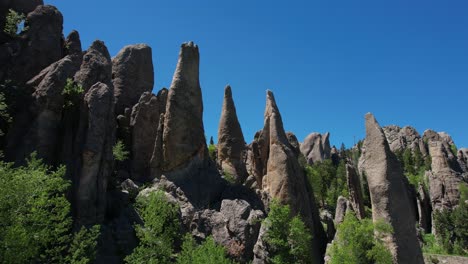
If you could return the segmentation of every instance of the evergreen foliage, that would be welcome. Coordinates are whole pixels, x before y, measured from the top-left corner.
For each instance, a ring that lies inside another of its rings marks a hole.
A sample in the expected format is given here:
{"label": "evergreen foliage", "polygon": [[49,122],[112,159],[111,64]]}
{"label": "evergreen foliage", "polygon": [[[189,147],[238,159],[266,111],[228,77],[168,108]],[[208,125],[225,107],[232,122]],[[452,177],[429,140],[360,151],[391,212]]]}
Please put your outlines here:
{"label": "evergreen foliage", "polygon": [[9,9],[6,19],[4,30],[5,33],[12,37],[14,37],[20,33],[28,30],[28,27],[25,27],[24,23],[26,18],[24,14],[20,13],[17,12],[12,9]]}
{"label": "evergreen foliage", "polygon": [[129,151],[127,151],[124,144],[122,140],[118,140],[115,145],[114,145],[112,150],[113,152],[113,156],[116,161],[122,161],[120,162],[127,160],[129,156]]}
{"label": "evergreen foliage", "polygon": [[197,245],[194,239],[190,234],[186,234],[182,245],[182,249],[177,258],[176,263],[181,264],[234,264],[233,261],[226,257],[226,251],[224,247],[216,244],[211,236],[206,239],[201,245]]}

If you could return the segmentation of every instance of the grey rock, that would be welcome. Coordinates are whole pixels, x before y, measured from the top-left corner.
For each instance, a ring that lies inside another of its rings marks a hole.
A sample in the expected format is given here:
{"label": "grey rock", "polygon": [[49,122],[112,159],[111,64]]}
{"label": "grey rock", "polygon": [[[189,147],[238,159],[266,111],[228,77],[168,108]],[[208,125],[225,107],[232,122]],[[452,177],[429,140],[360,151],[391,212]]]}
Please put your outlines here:
{"label": "grey rock", "polygon": [[432,211],[431,202],[429,195],[421,183],[418,187],[417,194],[417,202],[419,221],[419,225],[426,233],[430,233],[431,231],[431,226],[432,222],[431,215]]}
{"label": "grey rock", "polygon": [[[107,185],[112,171],[113,161],[112,148],[115,141],[114,100],[112,87],[102,83],[95,83],[86,94],[84,100],[85,102],[80,122],[80,130],[83,134],[81,139],[84,144],[80,147],[82,150],[80,160],[81,163],[77,191],[77,220],[79,224],[86,225],[100,223],[104,220],[106,205],[106,199]],[[80,145],[80,140],[76,143]]]}
{"label": "grey rock", "polygon": [[116,100],[116,104],[115,108],[116,114],[122,114],[125,108],[129,107],[130,108],[137,103],[144,92],[151,92],[154,85],[154,72],[152,58],[152,50],[147,44],[137,44],[124,47],[112,60],[112,79],[114,87],[114,91]]}
{"label": "grey rock", "polygon": [[373,115],[369,113],[365,116],[366,122],[366,138],[364,144],[365,148],[364,157],[365,160],[364,165],[367,176],[372,205],[373,221],[384,221],[392,226],[393,230],[393,234],[384,234],[385,245],[390,250],[395,263],[424,263],[422,254],[416,234],[414,215],[411,208],[410,203],[403,180],[404,175],[401,166],[396,157],[391,151],[385,136],[384,132],[375,119]]}
{"label": "grey rock", "polygon": [[239,183],[243,182],[247,176],[246,166],[244,161],[245,149],[246,149],[244,137],[237,117],[236,110],[232,96],[231,88],[228,84],[225,89],[223,106],[218,130],[217,161],[218,165],[223,171],[223,172],[233,176],[236,180]]}
{"label": "grey rock", "polygon": [[363,196],[361,186],[360,177],[353,165],[347,162],[346,167],[347,184],[348,188],[350,201],[353,209],[356,213],[356,217],[357,216],[359,220],[365,218],[365,210],[363,202]]}
{"label": "grey rock", "polygon": [[121,183],[121,189],[129,193],[130,197],[130,198],[135,199],[139,192],[139,188],[131,179],[127,179]]}
{"label": "grey rock", "polygon": [[326,159],[330,158],[331,154],[331,150],[329,140],[330,135],[328,132],[322,135],[318,133],[312,133],[307,136],[304,140],[299,149],[306,159],[309,165],[311,165],[317,162],[321,162]]}
{"label": "grey rock", "polygon": [[82,53],[82,49],[80,37],[78,31],[74,30],[70,32],[70,33],[65,40],[65,49],[64,53],[67,55],[76,54],[80,54]]}
{"label": "grey rock", "polygon": [[334,221],[335,225],[337,225],[343,222],[347,211],[348,209],[348,200],[344,197],[343,196],[339,196],[337,202]]}
{"label": "grey rock", "polygon": [[462,148],[458,150],[457,159],[458,162],[462,171],[465,173],[468,173],[468,148]]}
{"label": "grey rock", "polygon": [[111,62],[110,55],[107,48],[103,42],[99,40],[95,40],[83,56],[83,61],[79,71],[75,75],[74,80],[81,85],[86,93],[92,86],[98,82],[104,83],[110,87],[112,86],[111,78],[112,72],[112,66]]}

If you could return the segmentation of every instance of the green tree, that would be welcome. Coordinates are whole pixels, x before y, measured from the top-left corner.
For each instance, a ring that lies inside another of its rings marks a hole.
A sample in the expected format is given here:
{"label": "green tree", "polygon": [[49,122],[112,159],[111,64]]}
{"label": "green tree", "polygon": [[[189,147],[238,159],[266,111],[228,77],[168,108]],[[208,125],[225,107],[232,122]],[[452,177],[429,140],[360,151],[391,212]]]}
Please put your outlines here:
{"label": "green tree", "polygon": [[14,37],[18,34],[22,32],[27,30],[28,28],[24,26],[26,19],[25,15],[17,12],[12,9],[9,9],[6,19],[5,25],[4,32],[12,37]]}
{"label": "green tree", "polygon": [[389,251],[384,246],[380,238],[376,238],[374,235],[374,230],[378,230],[380,234],[391,232],[391,228],[387,225],[382,223],[377,223],[374,225],[370,219],[358,220],[353,212],[351,212],[346,214],[344,221],[338,226],[337,234],[330,249],[330,264],[369,264],[373,263],[380,264],[392,264],[392,257]]}
{"label": "green tree", "polygon": [[[69,252],[71,239],[81,245],[80,237],[72,236],[72,220],[70,214],[70,204],[65,196],[70,186],[70,182],[64,179],[65,167],[61,166],[57,170],[52,170],[33,154],[27,162],[26,166],[15,168],[11,164],[0,162],[0,263],[67,263],[65,254]],[[77,256],[75,260],[81,263],[88,263]]]}
{"label": "green tree", "polygon": [[197,245],[194,239],[190,234],[186,234],[182,245],[182,249],[177,258],[177,263],[180,264],[233,264],[233,261],[226,257],[226,251],[224,247],[216,244],[211,236],[206,239],[201,245]]}
{"label": "green tree", "polygon": [[271,260],[273,264],[290,263],[299,263],[303,264],[307,263],[311,263],[310,246],[312,239],[310,232],[305,225],[299,216],[292,216],[290,208],[288,205],[282,205],[274,199],[270,205],[270,211],[265,221],[267,228],[266,242],[272,250],[271,253]]}
{"label": "green tree", "polygon": [[208,150],[210,158],[214,161],[216,161],[217,154],[217,150],[216,145],[212,144],[211,143],[208,147]]}
{"label": "green tree", "polygon": [[115,145],[114,145],[112,150],[113,152],[114,159],[117,161],[124,161],[128,159],[129,155],[129,151],[127,151],[124,144],[122,140],[118,140]]}
{"label": "green tree", "polygon": [[89,229],[82,227],[79,232],[75,233],[68,251],[67,259],[67,263],[74,264],[84,264],[93,263],[96,256],[97,244],[97,240],[100,233],[100,226],[96,225]]}
{"label": "green tree", "polygon": [[168,202],[165,197],[162,191],[149,193],[148,197],[141,196],[137,197],[136,207],[145,225],[136,225],[135,228],[137,236],[140,240],[139,244],[130,255],[125,258],[126,263],[170,263],[173,252],[174,242],[180,232],[179,211],[178,207]]}

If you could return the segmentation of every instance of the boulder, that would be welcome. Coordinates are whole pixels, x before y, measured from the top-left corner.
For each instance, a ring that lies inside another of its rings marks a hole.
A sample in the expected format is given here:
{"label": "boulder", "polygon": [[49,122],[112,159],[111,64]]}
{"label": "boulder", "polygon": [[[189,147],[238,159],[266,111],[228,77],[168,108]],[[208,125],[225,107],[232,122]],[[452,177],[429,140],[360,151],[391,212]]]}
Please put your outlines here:
{"label": "boulder", "polygon": [[137,44],[124,47],[112,60],[112,79],[116,101],[115,111],[117,115],[122,114],[127,107],[131,108],[133,106],[139,101],[141,95],[145,92],[151,92],[154,85],[154,72],[152,58],[152,50],[147,44]]}
{"label": "boulder", "polygon": [[393,257],[395,263],[424,263],[420,246],[417,238],[414,217],[403,179],[404,175],[400,164],[395,155],[391,151],[385,136],[384,132],[372,114],[368,113],[365,118],[366,120],[366,138],[364,144],[364,166],[367,177],[370,193],[372,205],[372,214],[374,222],[383,221],[391,225],[393,229],[393,233],[387,234],[382,234],[385,245],[390,251]]}
{"label": "boulder", "polygon": [[157,96],[149,92],[144,92],[141,96],[139,102],[133,106],[130,123],[131,139],[131,171],[132,179],[143,181],[150,179],[150,162],[153,154],[159,123],[160,115],[164,113],[166,105],[167,91],[166,89],[162,89]]}
{"label": "boulder", "polygon": [[81,157],[79,157],[79,162],[81,166],[78,166],[79,176],[77,188],[77,211],[76,220],[79,225],[90,225],[103,222],[105,214],[107,185],[112,172],[113,162],[112,148],[115,141],[114,100],[112,87],[100,82],[92,86],[85,95],[83,111],[80,121],[77,144],[77,148],[81,150]]}
{"label": "boulder", "polygon": [[355,212],[358,219],[365,219],[365,210],[363,202],[363,196],[361,186],[360,178],[354,166],[347,162],[346,166],[347,186],[348,186],[349,196],[350,202],[352,207]]}
{"label": "boulder", "polygon": [[336,206],[335,217],[334,221],[335,225],[338,225],[342,223],[343,222],[346,215],[346,213],[348,210],[348,200],[344,197],[339,195]]}
{"label": "boulder", "polygon": [[244,158],[246,148],[243,134],[237,117],[236,110],[232,96],[231,88],[228,84],[225,89],[223,106],[218,131],[218,142],[217,147],[218,151],[217,158],[218,166],[226,173],[234,177],[239,184],[247,178],[247,173]]}

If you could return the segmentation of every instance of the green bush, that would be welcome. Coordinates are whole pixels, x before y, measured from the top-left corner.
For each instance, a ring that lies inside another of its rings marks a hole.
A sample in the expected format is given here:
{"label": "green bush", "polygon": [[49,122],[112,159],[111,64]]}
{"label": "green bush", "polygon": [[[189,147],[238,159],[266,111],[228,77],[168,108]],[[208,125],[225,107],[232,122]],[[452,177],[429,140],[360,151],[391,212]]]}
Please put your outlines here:
{"label": "green bush", "polygon": [[266,242],[271,250],[270,254],[271,262],[275,264],[288,263],[298,263],[300,264],[311,263],[312,259],[310,249],[312,237],[309,231],[299,216],[292,216],[290,208],[288,205],[281,205],[278,201],[273,200],[270,205],[270,211],[267,218],[264,220],[267,228]]}
{"label": "green bush", "polygon": [[217,159],[217,150],[216,145],[212,144],[211,144],[208,146],[208,150],[210,158],[214,161],[218,160]]}
{"label": "green bush", "polygon": [[[60,167],[54,172],[33,154],[24,167],[13,168],[12,164],[0,162],[0,222],[2,226],[0,230],[0,263],[68,263],[66,255],[73,249],[73,251],[80,249],[85,245],[88,250],[95,246],[88,243],[89,239],[81,242],[81,236],[72,234],[72,220],[70,214],[70,204],[65,196],[69,189],[71,183],[64,179],[65,167]],[[75,255],[73,263],[88,263],[93,261],[91,254],[84,260],[82,255]],[[72,247],[69,245],[73,241]]]}
{"label": "green bush", "polygon": [[13,37],[19,34],[20,33],[28,30],[28,28],[24,26],[26,19],[25,15],[17,12],[12,9],[9,9],[6,19],[4,31],[7,34]]}
{"label": "green bush", "polygon": [[135,228],[137,236],[140,240],[139,244],[130,255],[125,258],[125,263],[171,263],[171,258],[173,253],[174,243],[180,231],[179,210],[177,206],[172,204],[167,201],[163,192],[159,191],[150,193],[148,197],[141,196],[137,197],[136,206],[138,212],[145,225],[136,225]]}
{"label": "green bush", "polygon": [[468,204],[464,202],[468,199],[468,188],[466,184],[461,184],[459,188],[460,190],[460,202],[458,206],[451,210],[437,211],[434,212],[434,226],[437,234],[436,239],[437,243],[449,254],[468,256]]}
{"label": "green bush", "polygon": [[68,108],[78,104],[82,94],[84,93],[84,89],[81,85],[77,84],[70,78],[66,79],[66,84],[62,92],[65,98],[64,99],[64,108]]}
{"label": "green bush", "polygon": [[330,264],[369,264],[373,263],[380,264],[392,264],[392,257],[388,249],[383,244],[380,237],[374,237],[374,230],[378,231],[379,234],[384,234],[392,232],[391,227],[387,224],[378,222],[374,225],[370,219],[364,219],[359,221],[353,212],[351,212],[346,214],[344,221],[338,226],[336,236],[329,251],[330,259]]}
{"label": "green bush", "polygon": [[226,257],[226,251],[224,247],[216,244],[211,236],[206,239],[201,245],[197,245],[194,239],[190,234],[186,234],[182,245],[182,249],[177,258],[176,263],[181,264],[233,264],[233,261]]}
{"label": "green bush", "polygon": [[457,156],[458,149],[457,148],[455,144],[453,144],[450,146],[452,154],[455,156]]}
{"label": "green bush", "polygon": [[121,162],[127,160],[129,156],[129,151],[127,151],[124,144],[122,140],[118,140],[115,145],[114,145],[112,150],[113,152],[113,156],[116,161],[120,161]]}
{"label": "green bush", "polygon": [[8,111],[8,107],[6,103],[4,94],[0,92],[0,136],[2,136],[4,135],[4,131],[1,130],[3,124],[4,127],[5,126],[11,121],[11,118]]}
{"label": "green bush", "polygon": [[96,225],[89,229],[82,227],[74,236],[70,246],[69,252],[67,256],[67,263],[74,264],[86,264],[91,263],[94,261],[96,254],[97,240],[99,236],[100,232],[100,226]]}

